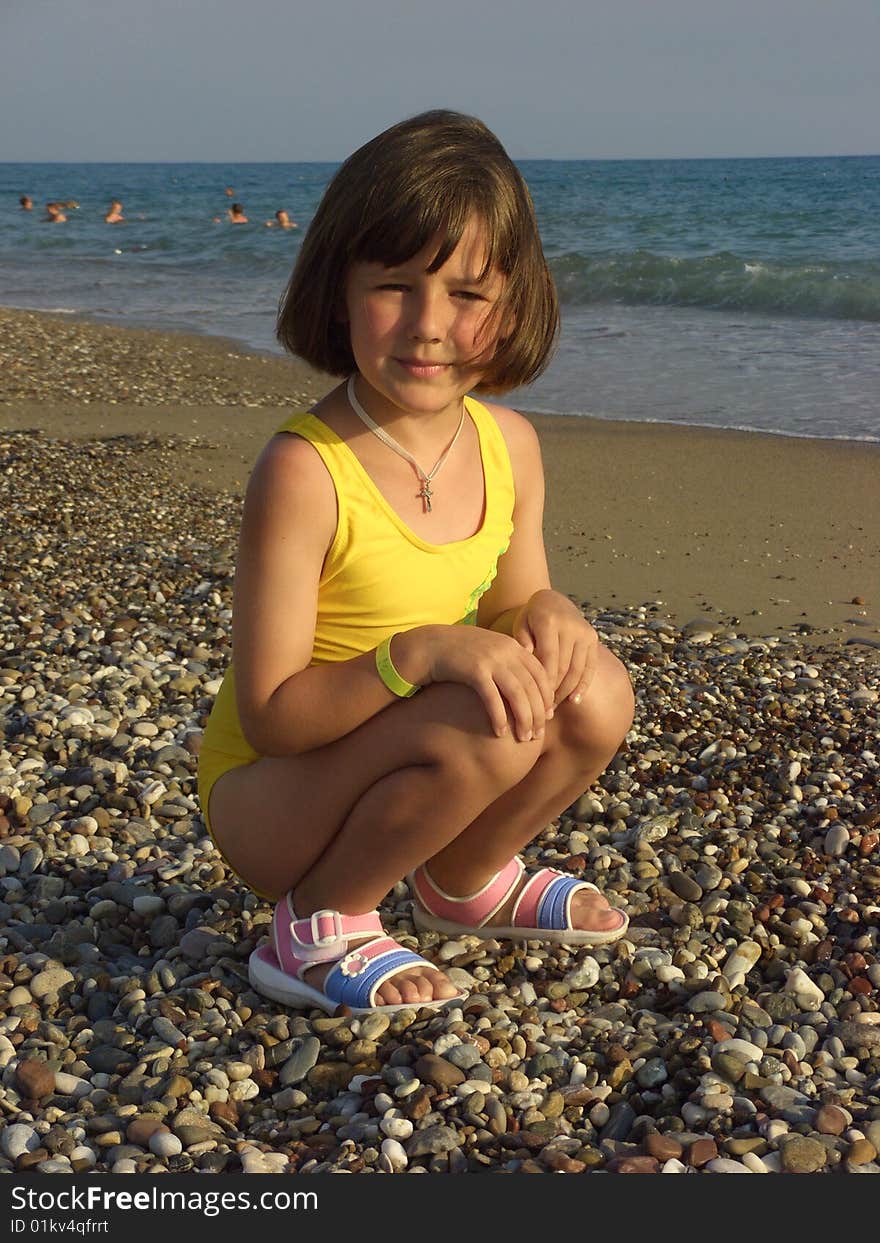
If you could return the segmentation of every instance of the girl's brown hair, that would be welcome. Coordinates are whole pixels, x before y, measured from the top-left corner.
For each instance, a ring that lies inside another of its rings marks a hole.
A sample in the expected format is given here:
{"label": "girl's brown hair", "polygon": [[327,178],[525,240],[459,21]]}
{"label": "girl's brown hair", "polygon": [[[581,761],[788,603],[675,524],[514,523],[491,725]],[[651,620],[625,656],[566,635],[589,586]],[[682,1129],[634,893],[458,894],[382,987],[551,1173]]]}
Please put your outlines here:
{"label": "girl's brown hair", "polygon": [[558,334],[559,314],[556,292],[543,252],[530,194],[521,175],[495,135],[477,118],[437,109],[400,122],[362,146],[345,161],[330,181],[306,234],[279,309],[276,335],[285,348],[324,372],[343,377],[356,369],[347,326],[339,315],[349,269],[354,262],[377,262],[390,267],[406,262],[437,236],[443,239],[429,270],[438,271],[457,247],[469,219],[476,215],[485,228],[487,251],[484,275],[494,268],[506,277],[501,298],[493,309],[493,322],[504,326],[476,389],[485,392],[503,392],[534,380],[546,367]]}

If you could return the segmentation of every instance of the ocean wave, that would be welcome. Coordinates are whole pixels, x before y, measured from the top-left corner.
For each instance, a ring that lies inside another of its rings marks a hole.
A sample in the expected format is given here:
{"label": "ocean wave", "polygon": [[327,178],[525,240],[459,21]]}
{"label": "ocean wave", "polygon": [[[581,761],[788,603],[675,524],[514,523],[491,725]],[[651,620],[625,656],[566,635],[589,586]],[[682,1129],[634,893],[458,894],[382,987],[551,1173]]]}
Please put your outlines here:
{"label": "ocean wave", "polygon": [[581,253],[568,253],[550,261],[562,301],[572,306],[614,302],[630,305],[668,305],[880,322],[880,262],[851,263],[804,262],[746,258],[726,251],[699,257],[672,257],[641,250],[588,256]]}

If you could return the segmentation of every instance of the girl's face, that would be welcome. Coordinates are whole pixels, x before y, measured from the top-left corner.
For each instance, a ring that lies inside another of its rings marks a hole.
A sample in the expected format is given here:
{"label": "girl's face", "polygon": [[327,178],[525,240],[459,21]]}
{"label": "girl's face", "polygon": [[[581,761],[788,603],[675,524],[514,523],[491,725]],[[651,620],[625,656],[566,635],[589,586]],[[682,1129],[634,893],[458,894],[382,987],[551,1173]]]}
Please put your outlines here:
{"label": "girl's face", "polygon": [[459,244],[441,269],[432,273],[427,270],[437,252],[439,240],[433,241],[398,267],[388,268],[379,263],[357,262],[349,269],[345,305],[353,355],[359,372],[376,395],[369,408],[375,418],[384,400],[387,413],[394,409],[414,413],[459,412],[461,399],[480,379],[497,340],[498,328],[486,325],[490,314],[502,294],[505,278],[495,270],[479,281],[485,255],[484,229],[475,217],[466,227]]}

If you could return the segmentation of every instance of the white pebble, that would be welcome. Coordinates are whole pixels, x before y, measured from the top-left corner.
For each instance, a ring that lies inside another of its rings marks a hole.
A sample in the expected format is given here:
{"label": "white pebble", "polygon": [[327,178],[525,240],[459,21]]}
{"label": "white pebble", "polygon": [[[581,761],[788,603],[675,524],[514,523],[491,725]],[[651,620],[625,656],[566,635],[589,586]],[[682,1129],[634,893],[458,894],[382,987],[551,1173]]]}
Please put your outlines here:
{"label": "white pebble", "polygon": [[91,1147],[84,1145],[78,1145],[69,1153],[69,1159],[71,1162],[78,1161],[86,1161],[90,1165],[96,1164],[97,1156],[95,1152]]}
{"label": "white pebble", "polygon": [[389,1137],[382,1142],[381,1149],[381,1153],[386,1159],[391,1168],[392,1172],[399,1172],[406,1169],[408,1162],[406,1151],[398,1141]]}
{"label": "white pebble", "polygon": [[381,1120],[379,1124],[384,1134],[394,1139],[401,1140],[409,1139],[413,1132],[413,1123],[407,1118],[386,1115]]}
{"label": "white pebble", "polygon": [[225,1073],[230,1081],[236,1082],[248,1079],[251,1077],[254,1068],[248,1063],[241,1061],[230,1061],[224,1064]]}
{"label": "white pebble", "polygon": [[793,995],[799,1006],[808,1011],[818,1009],[825,1000],[825,995],[821,988],[811,979],[801,967],[794,967],[786,971],[786,982],[782,990]]}
{"label": "white pebble", "polygon": [[745,1152],[742,1157],[743,1164],[753,1173],[764,1174],[768,1173],[767,1167],[764,1161],[755,1152]]}
{"label": "white pebble", "polygon": [[704,1168],[713,1173],[747,1174],[752,1172],[743,1164],[730,1158],[719,1157],[708,1162]]}
{"label": "white pebble", "polygon": [[600,967],[596,959],[588,955],[578,964],[576,968],[565,975],[563,980],[574,990],[589,989],[595,986],[599,979],[600,973]]}
{"label": "white pebble", "polygon": [[39,1139],[34,1129],[30,1126],[23,1123],[16,1123],[6,1127],[0,1136],[0,1148],[4,1154],[12,1160],[15,1160],[24,1153],[32,1151],[39,1146]]}
{"label": "white pebble", "polygon": [[259,1084],[252,1079],[247,1079],[233,1082],[228,1090],[229,1099],[236,1101],[246,1101],[254,1099],[259,1093]]}
{"label": "white pebble", "polygon": [[178,1155],[182,1152],[183,1146],[181,1140],[170,1131],[156,1131],[149,1137],[148,1146],[153,1154],[165,1158]]}
{"label": "white pebble", "polygon": [[834,823],[825,835],[823,846],[825,854],[838,857],[844,855],[850,843],[849,832],[845,826],[839,823]]}

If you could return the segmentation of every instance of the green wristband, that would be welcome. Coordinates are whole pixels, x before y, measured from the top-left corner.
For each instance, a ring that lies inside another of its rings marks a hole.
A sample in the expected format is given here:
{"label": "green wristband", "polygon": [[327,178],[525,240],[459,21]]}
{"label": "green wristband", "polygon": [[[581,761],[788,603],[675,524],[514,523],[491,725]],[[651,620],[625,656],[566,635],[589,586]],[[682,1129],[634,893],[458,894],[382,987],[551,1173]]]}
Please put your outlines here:
{"label": "green wristband", "polygon": [[403,679],[394,666],[390,654],[390,645],[394,635],[391,635],[381,642],[375,652],[376,667],[380,678],[386,687],[398,697],[405,698],[412,696],[422,688]]}

